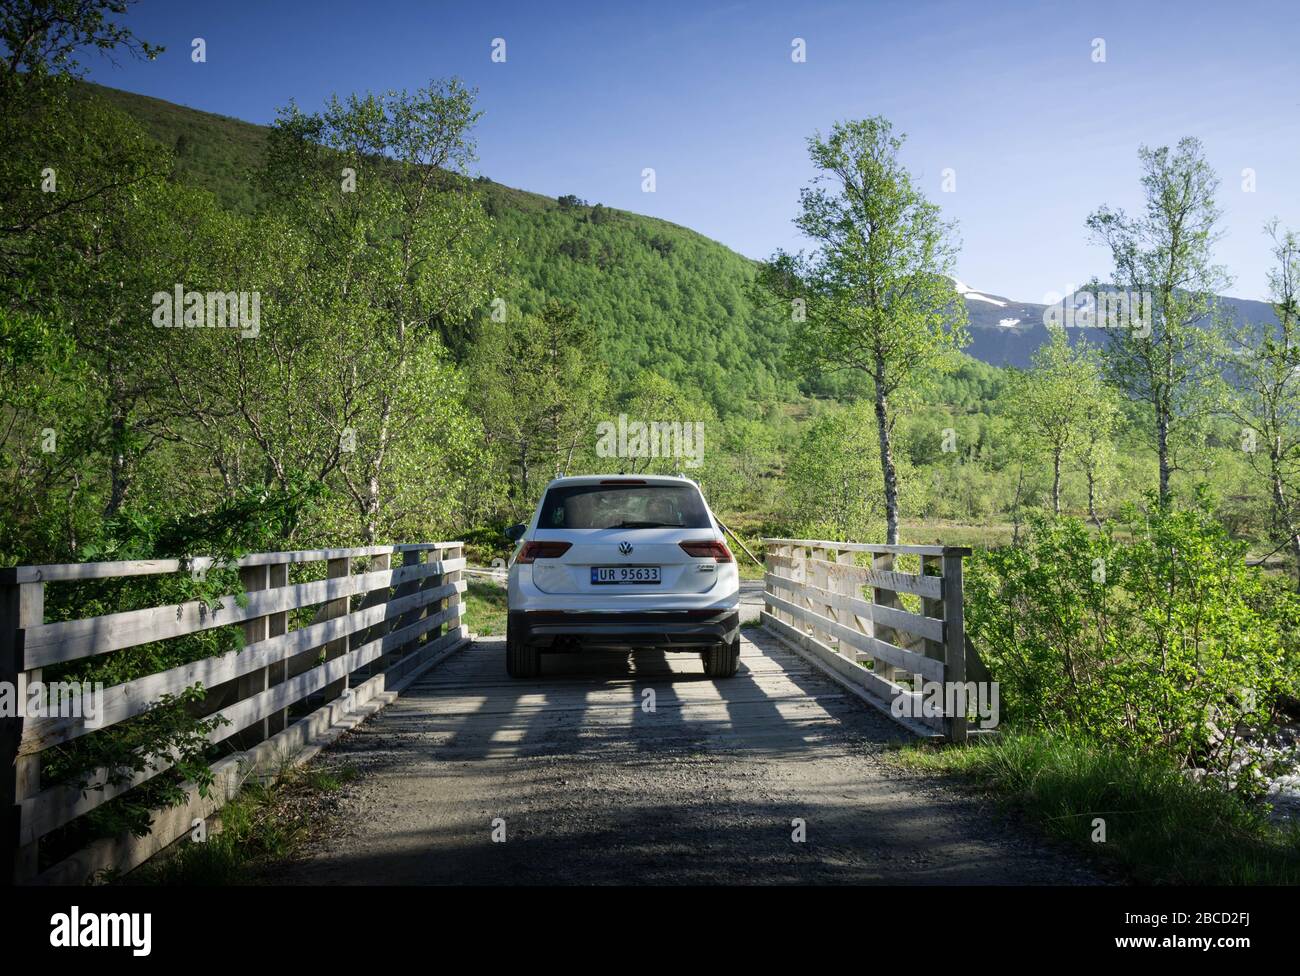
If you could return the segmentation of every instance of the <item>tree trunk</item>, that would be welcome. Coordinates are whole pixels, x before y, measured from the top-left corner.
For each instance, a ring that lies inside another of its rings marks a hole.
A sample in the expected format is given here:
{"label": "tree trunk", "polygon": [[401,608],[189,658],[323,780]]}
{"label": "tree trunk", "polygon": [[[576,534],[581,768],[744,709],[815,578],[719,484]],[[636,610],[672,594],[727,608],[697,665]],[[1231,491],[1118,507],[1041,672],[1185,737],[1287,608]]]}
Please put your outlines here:
{"label": "tree trunk", "polygon": [[1053,454],[1053,490],[1052,488],[1054,514],[1059,516],[1061,512],[1060,496],[1061,476],[1061,451],[1058,447]]}
{"label": "tree trunk", "polygon": [[886,544],[895,545],[899,543],[899,520],[896,473],[893,459],[887,402],[883,389],[882,377],[878,373],[876,381],[875,405],[885,496],[886,520]]}
{"label": "tree trunk", "polygon": [[522,441],[520,447],[521,490],[522,496],[522,503],[527,506],[532,504],[529,494],[528,446],[527,441]]}
{"label": "tree trunk", "polygon": [[1295,561],[1295,571],[1297,575],[1297,588],[1300,589],[1300,533],[1295,533],[1287,508],[1285,489],[1281,469],[1281,459],[1276,441],[1270,448],[1270,470],[1274,511],[1274,516],[1278,531],[1286,533]]}
{"label": "tree trunk", "polygon": [[1170,497],[1170,490],[1169,431],[1169,417],[1167,411],[1163,407],[1157,406],[1157,430],[1159,470],[1159,499],[1162,504],[1167,504]]}
{"label": "tree trunk", "polygon": [[123,413],[115,407],[111,418],[110,489],[110,494],[105,507],[104,514],[105,519],[116,516],[124,503],[129,480],[128,463],[125,444],[126,438],[126,422]]}
{"label": "tree trunk", "polygon": [[1019,533],[1021,524],[1020,511],[1020,503],[1022,494],[1024,478],[1024,466],[1022,462],[1018,469],[1018,476],[1012,511],[1013,519],[1013,545],[1018,545],[1019,541]]}

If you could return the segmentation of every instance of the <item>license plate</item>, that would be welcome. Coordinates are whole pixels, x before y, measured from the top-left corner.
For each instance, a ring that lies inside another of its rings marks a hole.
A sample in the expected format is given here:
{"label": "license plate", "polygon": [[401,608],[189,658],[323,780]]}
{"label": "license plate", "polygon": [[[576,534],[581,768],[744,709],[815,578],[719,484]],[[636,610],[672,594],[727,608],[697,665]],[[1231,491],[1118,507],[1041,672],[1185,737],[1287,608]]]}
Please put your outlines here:
{"label": "license plate", "polygon": [[661,582],[660,567],[656,566],[616,566],[612,567],[591,567],[591,584],[596,585],[619,584],[657,584]]}

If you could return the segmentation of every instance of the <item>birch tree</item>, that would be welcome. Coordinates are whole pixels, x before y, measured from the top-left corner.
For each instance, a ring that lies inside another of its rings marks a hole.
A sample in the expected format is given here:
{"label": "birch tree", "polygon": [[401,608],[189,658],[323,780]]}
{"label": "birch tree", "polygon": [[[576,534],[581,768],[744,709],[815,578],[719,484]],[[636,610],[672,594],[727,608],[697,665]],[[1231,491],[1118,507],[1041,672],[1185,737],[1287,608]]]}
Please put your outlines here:
{"label": "birch tree", "polygon": [[[1084,443],[1097,441],[1105,424],[1109,399],[1095,351],[1085,343],[1072,346],[1063,327],[1049,327],[1049,341],[1033,353],[1031,368],[1017,377],[1011,388],[1011,413],[1033,446],[1050,458],[1052,473],[1051,495],[1053,512],[1060,515],[1063,465]],[[1095,513],[1095,492],[1090,489],[1090,505]],[[1095,473],[1089,485],[1095,486]]]}
{"label": "birch tree", "polygon": [[1127,291],[1127,315],[1103,323],[1110,339],[1106,347],[1108,368],[1116,383],[1134,399],[1151,405],[1153,411],[1155,447],[1159,466],[1159,498],[1164,503],[1170,499],[1170,474],[1177,468],[1173,447],[1176,437],[1193,432],[1212,407],[1217,379],[1213,324],[1217,295],[1229,284],[1225,272],[1211,261],[1221,213],[1214,199],[1219,183],[1198,139],[1183,138],[1174,149],[1142,147],[1139,152],[1145,201],[1143,214],[1131,217],[1122,210],[1102,206],[1087,219],[1093,238],[1110,249],[1113,267],[1111,285]]}
{"label": "birch tree", "polygon": [[899,543],[899,483],[892,436],[899,399],[951,363],[951,353],[967,341],[965,309],[950,280],[956,253],[952,226],[942,220],[940,208],[926,199],[898,157],[904,140],[882,116],[836,124],[826,138],[818,133],[808,140],[809,154],[820,175],[801,194],[796,225],[815,245],[810,254],[779,252],[759,270],[759,285],[790,306],[793,328],[787,354],[792,365],[810,375],[852,370],[866,381],[872,403],[883,490],[887,543]]}
{"label": "birch tree", "polygon": [[[321,481],[336,476],[352,504],[366,543],[391,526],[392,505],[398,494],[415,488],[431,496],[448,493],[447,474],[429,452],[429,435],[442,444],[455,435],[458,395],[444,365],[444,337],[466,325],[487,303],[500,267],[500,251],[481,201],[463,171],[475,157],[471,130],[479,118],[472,91],[453,79],[410,91],[332,99],[322,112],[307,114],[292,106],[282,111],[272,130],[263,177],[275,210],[262,219],[278,224],[296,252],[268,299],[277,316],[257,342],[242,345],[229,385],[238,399],[239,410],[275,481],[290,481],[303,472]],[[420,485],[396,477],[399,470],[422,480]],[[277,369],[263,368],[270,355]]]}
{"label": "birch tree", "polygon": [[1242,424],[1242,446],[1252,467],[1268,486],[1274,541],[1290,549],[1300,581],[1300,363],[1300,239],[1293,231],[1281,231],[1275,220],[1265,228],[1273,242],[1274,267],[1268,277],[1276,322],[1246,322],[1231,328],[1224,368],[1234,387],[1227,400],[1228,412]]}

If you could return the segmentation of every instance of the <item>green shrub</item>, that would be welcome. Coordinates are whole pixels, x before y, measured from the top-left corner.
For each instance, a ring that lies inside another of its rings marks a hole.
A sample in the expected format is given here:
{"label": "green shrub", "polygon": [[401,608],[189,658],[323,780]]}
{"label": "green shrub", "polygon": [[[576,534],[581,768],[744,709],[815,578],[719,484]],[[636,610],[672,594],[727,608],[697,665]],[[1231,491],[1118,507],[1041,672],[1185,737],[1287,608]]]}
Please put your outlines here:
{"label": "green shrub", "polygon": [[1222,773],[1231,768],[1238,789],[1257,789],[1261,778],[1235,766],[1243,761],[1241,737],[1276,720],[1276,707],[1294,680],[1294,637],[1300,602],[1282,582],[1246,564],[1244,546],[1233,539],[1205,505],[1183,511],[1154,507],[1146,514],[1128,511],[1123,523],[1094,534],[1077,518],[1035,518],[1023,546],[992,550],[973,559],[967,583],[967,624],[972,638],[1001,687],[1004,719],[1019,727],[1085,734],[1099,743],[1153,752],[1178,765],[1195,765]]}

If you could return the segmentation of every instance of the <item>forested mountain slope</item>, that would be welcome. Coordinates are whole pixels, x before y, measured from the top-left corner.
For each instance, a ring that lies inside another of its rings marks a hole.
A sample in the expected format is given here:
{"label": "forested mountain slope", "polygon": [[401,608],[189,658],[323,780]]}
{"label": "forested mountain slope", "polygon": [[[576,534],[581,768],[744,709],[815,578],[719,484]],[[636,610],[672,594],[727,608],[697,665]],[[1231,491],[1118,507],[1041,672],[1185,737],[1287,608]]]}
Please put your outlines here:
{"label": "forested mountain slope", "polygon": [[[504,239],[510,242],[513,279],[504,298],[526,311],[536,311],[548,297],[573,302],[600,331],[613,380],[622,382],[644,368],[701,391],[724,413],[739,399],[760,401],[793,397],[796,388],[779,367],[787,322],[774,311],[756,308],[746,294],[753,263],[722,245],[688,229],[661,220],[567,197],[559,200],[510,188],[480,177],[475,182]],[[85,86],[140,121],[153,136],[176,153],[177,175],[210,191],[229,208],[247,212],[260,200],[255,176],[268,131],[265,127],[102,86]]]}

